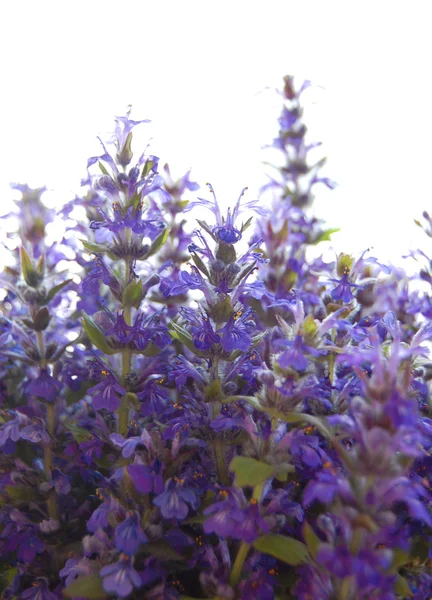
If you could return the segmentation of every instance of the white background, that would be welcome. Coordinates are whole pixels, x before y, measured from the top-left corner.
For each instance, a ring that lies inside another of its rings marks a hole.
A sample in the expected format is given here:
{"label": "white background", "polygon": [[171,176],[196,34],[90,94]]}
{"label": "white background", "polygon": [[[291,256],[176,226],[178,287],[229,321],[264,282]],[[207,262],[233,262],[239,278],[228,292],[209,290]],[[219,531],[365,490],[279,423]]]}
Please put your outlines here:
{"label": "white background", "polygon": [[174,1],[42,1],[22,2],[16,0],[0,4],[1,129],[0,144],[0,212],[4,212],[12,195],[8,182],[26,182],[33,186],[48,185],[60,201],[72,198],[85,174],[86,157],[99,152],[96,135],[107,136],[112,131],[114,114],[124,114],[129,103],[133,105],[132,118],[150,118],[153,124],[142,126],[141,139],[143,147],[151,137],[151,151],[170,163],[174,176],[192,167],[192,177],[202,185],[210,180],[223,204],[233,203],[242,187],[249,185],[251,199],[263,182],[261,161],[267,158],[260,148],[274,136],[281,101],[268,87],[280,87],[285,73],[312,80],[318,88],[309,98],[308,123],[311,138],[323,141],[328,160],[326,174],[339,183],[338,190],[318,193],[315,211],[332,226],[343,226],[343,232],[334,236],[334,248],[355,253],[372,245],[378,256],[395,260],[408,249],[421,246],[427,252],[431,242],[412,222],[425,209],[432,208],[430,177],[432,117],[430,2],[310,2]]}

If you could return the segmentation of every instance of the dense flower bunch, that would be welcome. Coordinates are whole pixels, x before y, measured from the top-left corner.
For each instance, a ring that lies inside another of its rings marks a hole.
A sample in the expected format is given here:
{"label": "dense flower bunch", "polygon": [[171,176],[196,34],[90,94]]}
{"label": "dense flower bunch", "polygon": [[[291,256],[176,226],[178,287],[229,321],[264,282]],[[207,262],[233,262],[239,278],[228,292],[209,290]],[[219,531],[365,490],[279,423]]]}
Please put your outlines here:
{"label": "dense flower bunch", "polygon": [[[133,128],[143,122],[117,116],[114,137],[99,156],[89,159],[84,195],[66,204],[57,214],[43,205],[44,190],[17,186],[22,194],[15,213],[19,223],[14,265],[6,267],[0,282],[3,293],[0,322],[0,588],[4,599],[54,600],[58,598],[209,599],[425,600],[431,597],[431,479],[432,421],[429,416],[429,341],[432,337],[430,294],[415,283],[432,284],[427,266],[415,278],[372,257],[341,254],[328,264],[318,255],[319,245],[331,235],[309,211],[315,186],[321,183],[333,189],[334,183],[320,174],[325,160],[310,163],[311,144],[303,121],[302,98],[309,83],[297,87],[292,77],[284,78],[279,134],[273,145],[283,158],[258,202],[247,198],[246,190],[223,212],[211,184],[206,197],[184,198],[199,188],[187,174],[175,181],[168,166],[145,152],[133,163]],[[46,227],[61,225],[64,233],[60,242],[46,244]],[[206,209],[211,218],[197,219],[198,229],[189,228],[185,215]]]}

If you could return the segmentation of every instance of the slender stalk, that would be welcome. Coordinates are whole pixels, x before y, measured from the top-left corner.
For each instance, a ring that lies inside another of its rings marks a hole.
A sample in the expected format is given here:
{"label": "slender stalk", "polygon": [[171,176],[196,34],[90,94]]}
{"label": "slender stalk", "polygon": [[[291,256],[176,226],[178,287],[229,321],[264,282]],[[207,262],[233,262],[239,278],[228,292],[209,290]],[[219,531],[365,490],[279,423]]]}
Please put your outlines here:
{"label": "slender stalk", "polygon": [[[129,411],[128,407],[124,405],[124,397],[118,410],[119,416],[118,427],[118,431],[121,435],[126,436],[128,431]],[[130,348],[124,348],[122,352],[122,383],[125,385],[127,375],[131,372],[132,353]],[[126,323],[129,325],[131,324],[131,307],[125,306],[123,315]]]}
{"label": "slender stalk", "polygon": [[[230,577],[230,585],[234,587],[237,585],[240,579],[242,570],[249,551],[251,545],[243,541],[241,543],[234,562]],[[252,499],[260,503],[265,482],[259,484],[254,487]]]}
{"label": "slender stalk", "polygon": [[40,358],[40,365],[43,369],[47,367],[47,362],[45,356],[45,350],[44,345],[43,336],[41,331],[37,331],[36,334],[39,348]]}
{"label": "slender stalk", "polygon": [[246,543],[247,542],[242,541],[240,545],[239,549],[237,553],[230,577],[230,585],[234,587],[238,584],[243,566],[250,548],[250,544]]}

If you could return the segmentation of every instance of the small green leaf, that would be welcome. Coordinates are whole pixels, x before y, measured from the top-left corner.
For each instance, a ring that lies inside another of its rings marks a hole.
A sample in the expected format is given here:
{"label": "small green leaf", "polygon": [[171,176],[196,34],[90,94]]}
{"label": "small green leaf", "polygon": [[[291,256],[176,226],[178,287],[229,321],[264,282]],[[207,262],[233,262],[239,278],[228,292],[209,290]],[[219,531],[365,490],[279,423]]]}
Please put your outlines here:
{"label": "small green leaf", "polygon": [[152,243],[146,256],[146,258],[151,256],[158,252],[160,249],[166,242],[169,236],[170,230],[169,228],[165,228],[156,238]]}
{"label": "small green leaf", "polygon": [[214,240],[215,238],[212,232],[212,228],[204,221],[197,219],[196,220],[197,222],[203,230],[204,229]]}
{"label": "small green leaf", "polygon": [[172,321],[167,324],[171,336],[175,339],[180,341],[190,350],[198,357],[203,357],[204,355],[202,352],[195,348],[194,344],[190,335],[185,329],[173,321]]}
{"label": "small green leaf", "polygon": [[175,550],[167,541],[163,540],[156,540],[158,541],[149,542],[142,547],[144,551],[158,558],[166,560],[183,561],[184,557]]}
{"label": "small green leaf", "polygon": [[89,439],[89,430],[85,428],[78,426],[75,422],[66,420],[65,423],[66,427],[72,434],[72,435],[77,442],[80,443]]}
{"label": "small green leaf", "polygon": [[395,586],[394,590],[398,596],[400,596],[405,599],[415,596],[411,589],[407,580],[407,579],[398,574],[397,573],[396,579]]}
{"label": "small green leaf", "polygon": [[241,281],[249,276],[253,271],[256,267],[256,261],[254,261],[248,265],[238,273],[235,280],[234,285],[238,285]]}
{"label": "small green leaf", "polygon": [[177,206],[181,209],[184,209],[188,205],[190,201],[188,200],[181,200],[177,202]]}
{"label": "small green leaf", "polygon": [[99,253],[97,254],[106,253],[109,249],[104,245],[100,244],[81,239],[80,239],[86,250],[87,250],[92,253]]}
{"label": "small green leaf", "polygon": [[25,281],[30,287],[37,288],[41,282],[43,278],[34,267],[30,257],[26,250],[22,247],[20,248],[21,266],[21,270],[23,277]]}
{"label": "small green leaf", "polygon": [[204,263],[197,253],[193,252],[192,251],[191,256],[191,257],[198,269],[208,277],[210,277],[208,270]]}
{"label": "small green leaf", "polygon": [[101,172],[105,175],[110,176],[108,171],[105,166],[100,162],[102,161],[98,161],[98,165]]}
{"label": "small green leaf", "polygon": [[108,594],[103,590],[102,581],[98,574],[92,574],[79,577],[63,590],[63,594],[68,598],[79,597],[84,597],[90,600],[106,598]]}
{"label": "small green leaf", "polygon": [[245,223],[242,223],[241,229],[240,229],[243,234],[245,230],[246,231],[252,222],[253,218],[254,217],[250,217]]}
{"label": "small green leaf", "polygon": [[237,487],[250,486],[254,486],[264,481],[272,476],[274,468],[266,463],[262,462],[250,457],[236,456],[231,462],[228,469],[235,474],[235,484]]}
{"label": "small green leaf", "polygon": [[63,282],[57,285],[50,289],[44,300],[43,304],[48,304],[56,295],[59,291],[65,287],[74,280],[68,279]]}
{"label": "small green leaf", "polygon": [[340,231],[340,228],[331,228],[321,232],[321,233],[318,237],[313,243],[315,245],[323,241],[329,241],[331,240],[331,236],[332,234]]}
{"label": "small green leaf", "polygon": [[293,538],[277,534],[268,534],[258,538],[253,544],[256,550],[272,556],[290,565],[295,566],[301,563],[307,562],[309,560],[309,556],[307,548],[303,543]]}
{"label": "small green leaf", "polygon": [[103,352],[108,355],[116,354],[118,350],[114,350],[108,343],[104,333],[103,332],[90,316],[83,312],[82,320],[82,324],[85,331],[88,337],[93,344],[99,349]]}
{"label": "small green leaf", "polygon": [[308,549],[312,557],[315,559],[318,551],[318,548],[321,543],[321,541],[312,528],[307,522],[305,522],[302,529],[303,536],[305,540]]}
{"label": "small green leaf", "polygon": [[122,295],[122,302],[124,306],[139,308],[143,297],[143,286],[141,281],[131,281],[125,288]]}

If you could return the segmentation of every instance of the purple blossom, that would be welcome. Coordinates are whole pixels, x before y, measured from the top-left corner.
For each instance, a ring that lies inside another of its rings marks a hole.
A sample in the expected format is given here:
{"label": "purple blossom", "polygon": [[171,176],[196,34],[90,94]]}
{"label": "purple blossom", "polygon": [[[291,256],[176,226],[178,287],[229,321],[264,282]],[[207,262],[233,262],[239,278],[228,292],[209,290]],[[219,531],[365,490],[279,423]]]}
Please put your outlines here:
{"label": "purple blossom", "polygon": [[103,580],[103,587],[106,592],[124,598],[131,594],[134,588],[139,588],[142,584],[140,576],[134,568],[131,560],[127,555],[122,555],[119,562],[107,565],[101,569],[100,574]]}
{"label": "purple blossom", "polygon": [[42,369],[38,377],[30,381],[26,388],[27,394],[41,398],[51,403],[55,401],[63,387],[63,384],[50,375],[47,369]]}
{"label": "purple blossom", "polygon": [[114,413],[120,405],[121,400],[119,396],[126,394],[126,390],[120,385],[112,373],[105,369],[101,371],[101,375],[103,378],[96,386],[92,387],[88,390],[88,394],[93,394],[92,400],[93,408],[96,410],[106,409]]}
{"label": "purple blossom", "polygon": [[128,514],[126,519],[116,527],[114,537],[115,543],[117,550],[129,556],[133,556],[138,550],[139,546],[147,541],[147,537],[142,529],[140,522],[139,515],[132,512]]}
{"label": "purple blossom", "polygon": [[244,312],[240,310],[232,314],[225,325],[217,332],[221,337],[220,342],[223,349],[227,352],[231,352],[234,350],[240,350],[246,353],[249,349],[251,344],[251,337],[250,333],[251,325],[251,310],[248,309]]}
{"label": "purple blossom", "polygon": [[50,591],[47,580],[44,578],[37,578],[33,583],[32,587],[28,588],[22,592],[20,598],[24,600],[58,600],[59,596]]}
{"label": "purple blossom", "polygon": [[190,488],[184,487],[184,480],[176,478],[171,478],[166,482],[165,491],[154,498],[153,503],[159,507],[163,518],[182,520],[186,518],[190,509],[195,510],[198,506],[199,502],[196,493]]}

